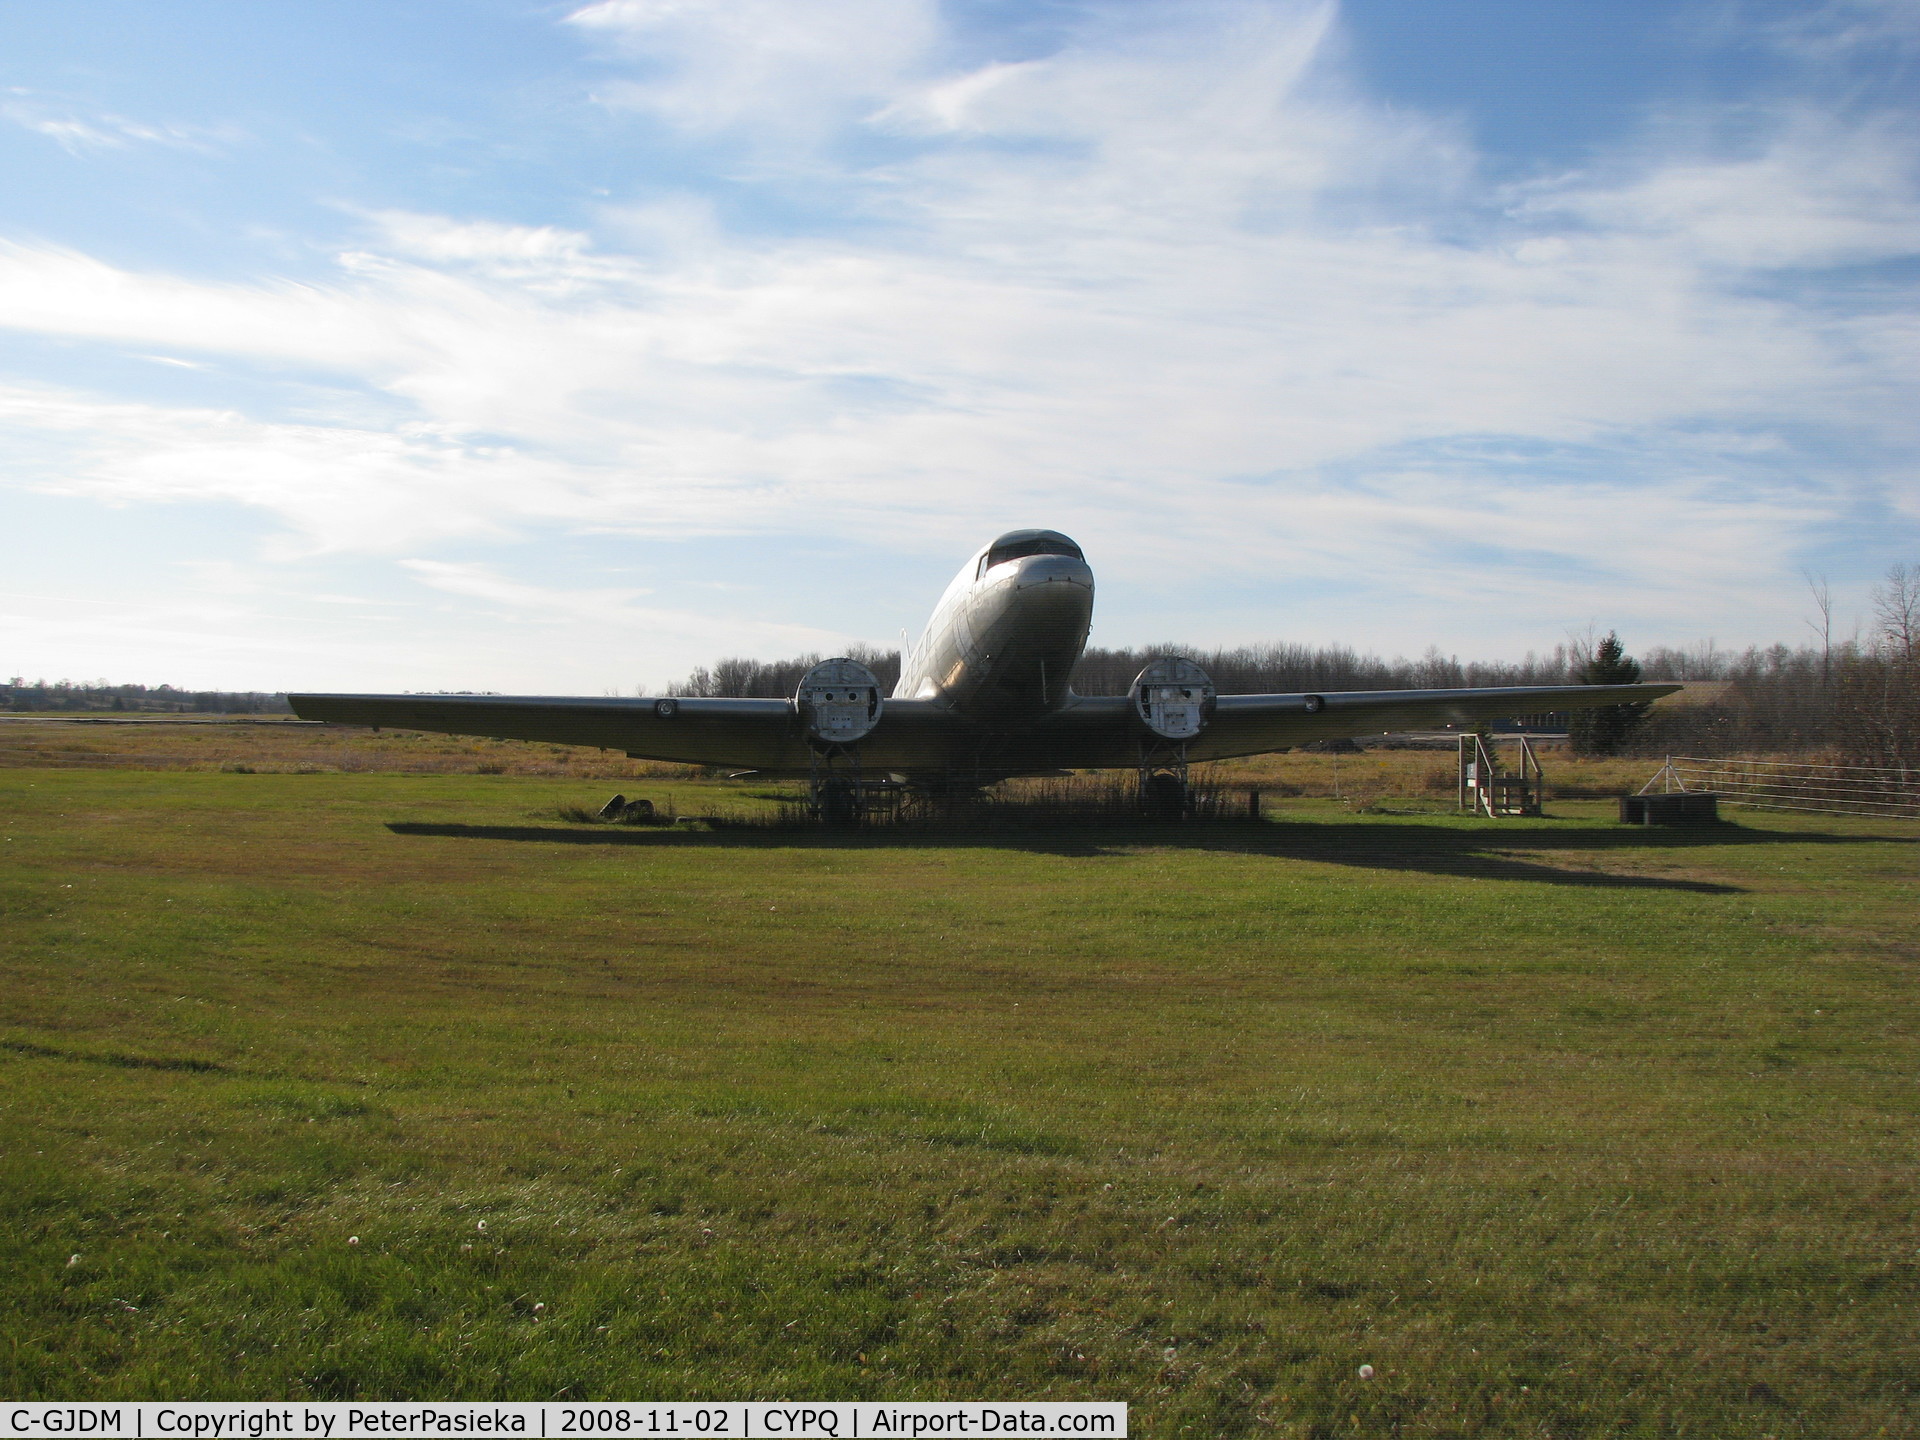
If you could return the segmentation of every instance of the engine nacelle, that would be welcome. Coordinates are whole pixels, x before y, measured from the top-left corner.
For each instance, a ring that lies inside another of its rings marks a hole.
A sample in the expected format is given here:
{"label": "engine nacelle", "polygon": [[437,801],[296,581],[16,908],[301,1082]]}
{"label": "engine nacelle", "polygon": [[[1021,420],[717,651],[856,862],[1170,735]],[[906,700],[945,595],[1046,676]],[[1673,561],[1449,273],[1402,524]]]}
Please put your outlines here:
{"label": "engine nacelle", "polygon": [[884,706],[880,682],[867,667],[845,657],[824,660],[806,673],[799,682],[794,702],[811,739],[825,744],[847,745],[865,738],[877,726]]}
{"label": "engine nacelle", "polygon": [[1149,663],[1137,676],[1129,692],[1136,714],[1152,733],[1168,740],[1187,740],[1199,735],[1213,712],[1216,690],[1205,670],[1189,660],[1169,656]]}

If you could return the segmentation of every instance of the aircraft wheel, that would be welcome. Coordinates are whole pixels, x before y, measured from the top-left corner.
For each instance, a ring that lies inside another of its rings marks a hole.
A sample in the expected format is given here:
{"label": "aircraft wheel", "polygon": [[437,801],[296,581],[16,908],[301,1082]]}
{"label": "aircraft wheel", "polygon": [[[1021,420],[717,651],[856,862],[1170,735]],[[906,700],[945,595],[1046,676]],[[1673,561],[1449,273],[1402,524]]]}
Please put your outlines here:
{"label": "aircraft wheel", "polygon": [[857,787],[844,782],[829,782],[821,787],[817,802],[820,816],[830,824],[853,824],[860,818],[860,797]]}
{"label": "aircraft wheel", "polygon": [[1148,778],[1143,789],[1143,808],[1148,818],[1159,820],[1176,820],[1183,817],[1187,808],[1187,785],[1175,774],[1155,774]]}

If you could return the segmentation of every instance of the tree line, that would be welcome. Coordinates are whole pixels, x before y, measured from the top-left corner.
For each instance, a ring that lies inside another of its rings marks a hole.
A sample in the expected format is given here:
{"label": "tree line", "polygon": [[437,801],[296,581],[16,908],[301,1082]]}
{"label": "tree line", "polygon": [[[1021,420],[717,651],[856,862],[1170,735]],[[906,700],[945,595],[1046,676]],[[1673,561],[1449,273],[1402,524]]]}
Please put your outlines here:
{"label": "tree line", "polygon": [[[1173,643],[1134,648],[1088,648],[1072,675],[1073,689],[1084,695],[1122,695],[1147,662],[1162,655],[1184,655],[1209,672],[1221,694],[1283,693],[1557,685],[1573,683],[1631,683],[1633,679],[1719,682],[1703,701],[1674,709],[1633,707],[1595,730],[1589,717],[1541,716],[1550,728],[1566,723],[1583,749],[1598,753],[1733,753],[1813,750],[1833,744],[1830,686],[1822,680],[1833,668],[1817,648],[1776,645],[1729,652],[1709,645],[1688,649],[1652,647],[1638,661],[1626,656],[1616,636],[1587,643],[1576,641],[1514,661],[1466,661],[1431,650],[1419,658],[1384,657],[1341,645],[1319,646],[1290,642],[1210,649]],[[772,661],[732,656],[696,670],[670,691],[677,695],[782,698],[793,695],[801,677],[824,657],[808,654]],[[889,693],[900,674],[900,653],[855,646],[848,655],[866,665]]]}
{"label": "tree line", "polygon": [[194,691],[163,684],[153,687],[138,684],[116,685],[104,680],[86,682],[37,680],[30,682],[16,675],[0,687],[0,710],[41,712],[223,713],[228,714],[289,713],[285,695],[258,692]]}
{"label": "tree line", "polygon": [[[1920,566],[1896,565],[1873,591],[1874,623],[1868,634],[1838,642],[1816,625],[1817,643],[1722,649],[1709,643],[1689,647],[1652,646],[1631,657],[1617,635],[1581,637],[1517,661],[1464,661],[1431,648],[1418,659],[1372,655],[1341,645],[1319,646],[1290,642],[1208,649],[1171,643],[1139,648],[1089,648],[1072,674],[1074,690],[1087,695],[1123,694],[1149,659],[1168,654],[1187,656],[1205,668],[1222,694],[1684,681],[1697,683],[1681,704],[1618,707],[1563,716],[1575,746],[1591,753],[1731,755],[1828,752],[1854,763],[1920,768]],[[673,693],[690,696],[786,697],[821,656],[810,654],[771,662],[734,656],[696,670]],[[900,674],[900,652],[859,646],[848,652],[891,690]],[[1814,591],[1823,618],[1831,619],[1819,586]]]}

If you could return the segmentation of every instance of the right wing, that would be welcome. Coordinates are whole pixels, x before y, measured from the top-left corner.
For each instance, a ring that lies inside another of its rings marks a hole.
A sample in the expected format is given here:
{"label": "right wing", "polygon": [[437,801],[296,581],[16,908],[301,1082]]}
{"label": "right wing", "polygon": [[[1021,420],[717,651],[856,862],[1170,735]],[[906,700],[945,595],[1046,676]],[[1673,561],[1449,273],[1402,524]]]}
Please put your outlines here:
{"label": "right wing", "polygon": [[1327,739],[1389,732],[1443,724],[1459,724],[1650,701],[1683,688],[1677,683],[1595,686],[1495,687],[1441,690],[1333,692],[1321,694],[1257,695],[1220,695],[1201,735],[1188,746],[1194,759],[1216,759],[1261,753]]}

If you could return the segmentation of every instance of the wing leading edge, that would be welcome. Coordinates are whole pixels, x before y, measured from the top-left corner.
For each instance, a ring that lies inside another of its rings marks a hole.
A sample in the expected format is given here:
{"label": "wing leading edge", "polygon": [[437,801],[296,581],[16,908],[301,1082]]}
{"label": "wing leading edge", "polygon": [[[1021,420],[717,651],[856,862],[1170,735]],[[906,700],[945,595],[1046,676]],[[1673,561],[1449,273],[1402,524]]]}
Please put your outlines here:
{"label": "wing leading edge", "polygon": [[1683,688],[1678,683],[1602,686],[1504,687],[1440,690],[1333,692],[1315,695],[1220,695],[1212,719],[1188,751],[1194,759],[1218,759],[1259,753],[1329,739],[1381,733],[1442,724],[1460,724],[1651,701]]}
{"label": "wing leading edge", "polygon": [[793,707],[786,700],[730,698],[599,698],[314,694],[287,697],[296,715],[308,720],[617,749],[669,761],[757,766],[787,763],[792,752],[805,764],[804,743],[796,727]]}

